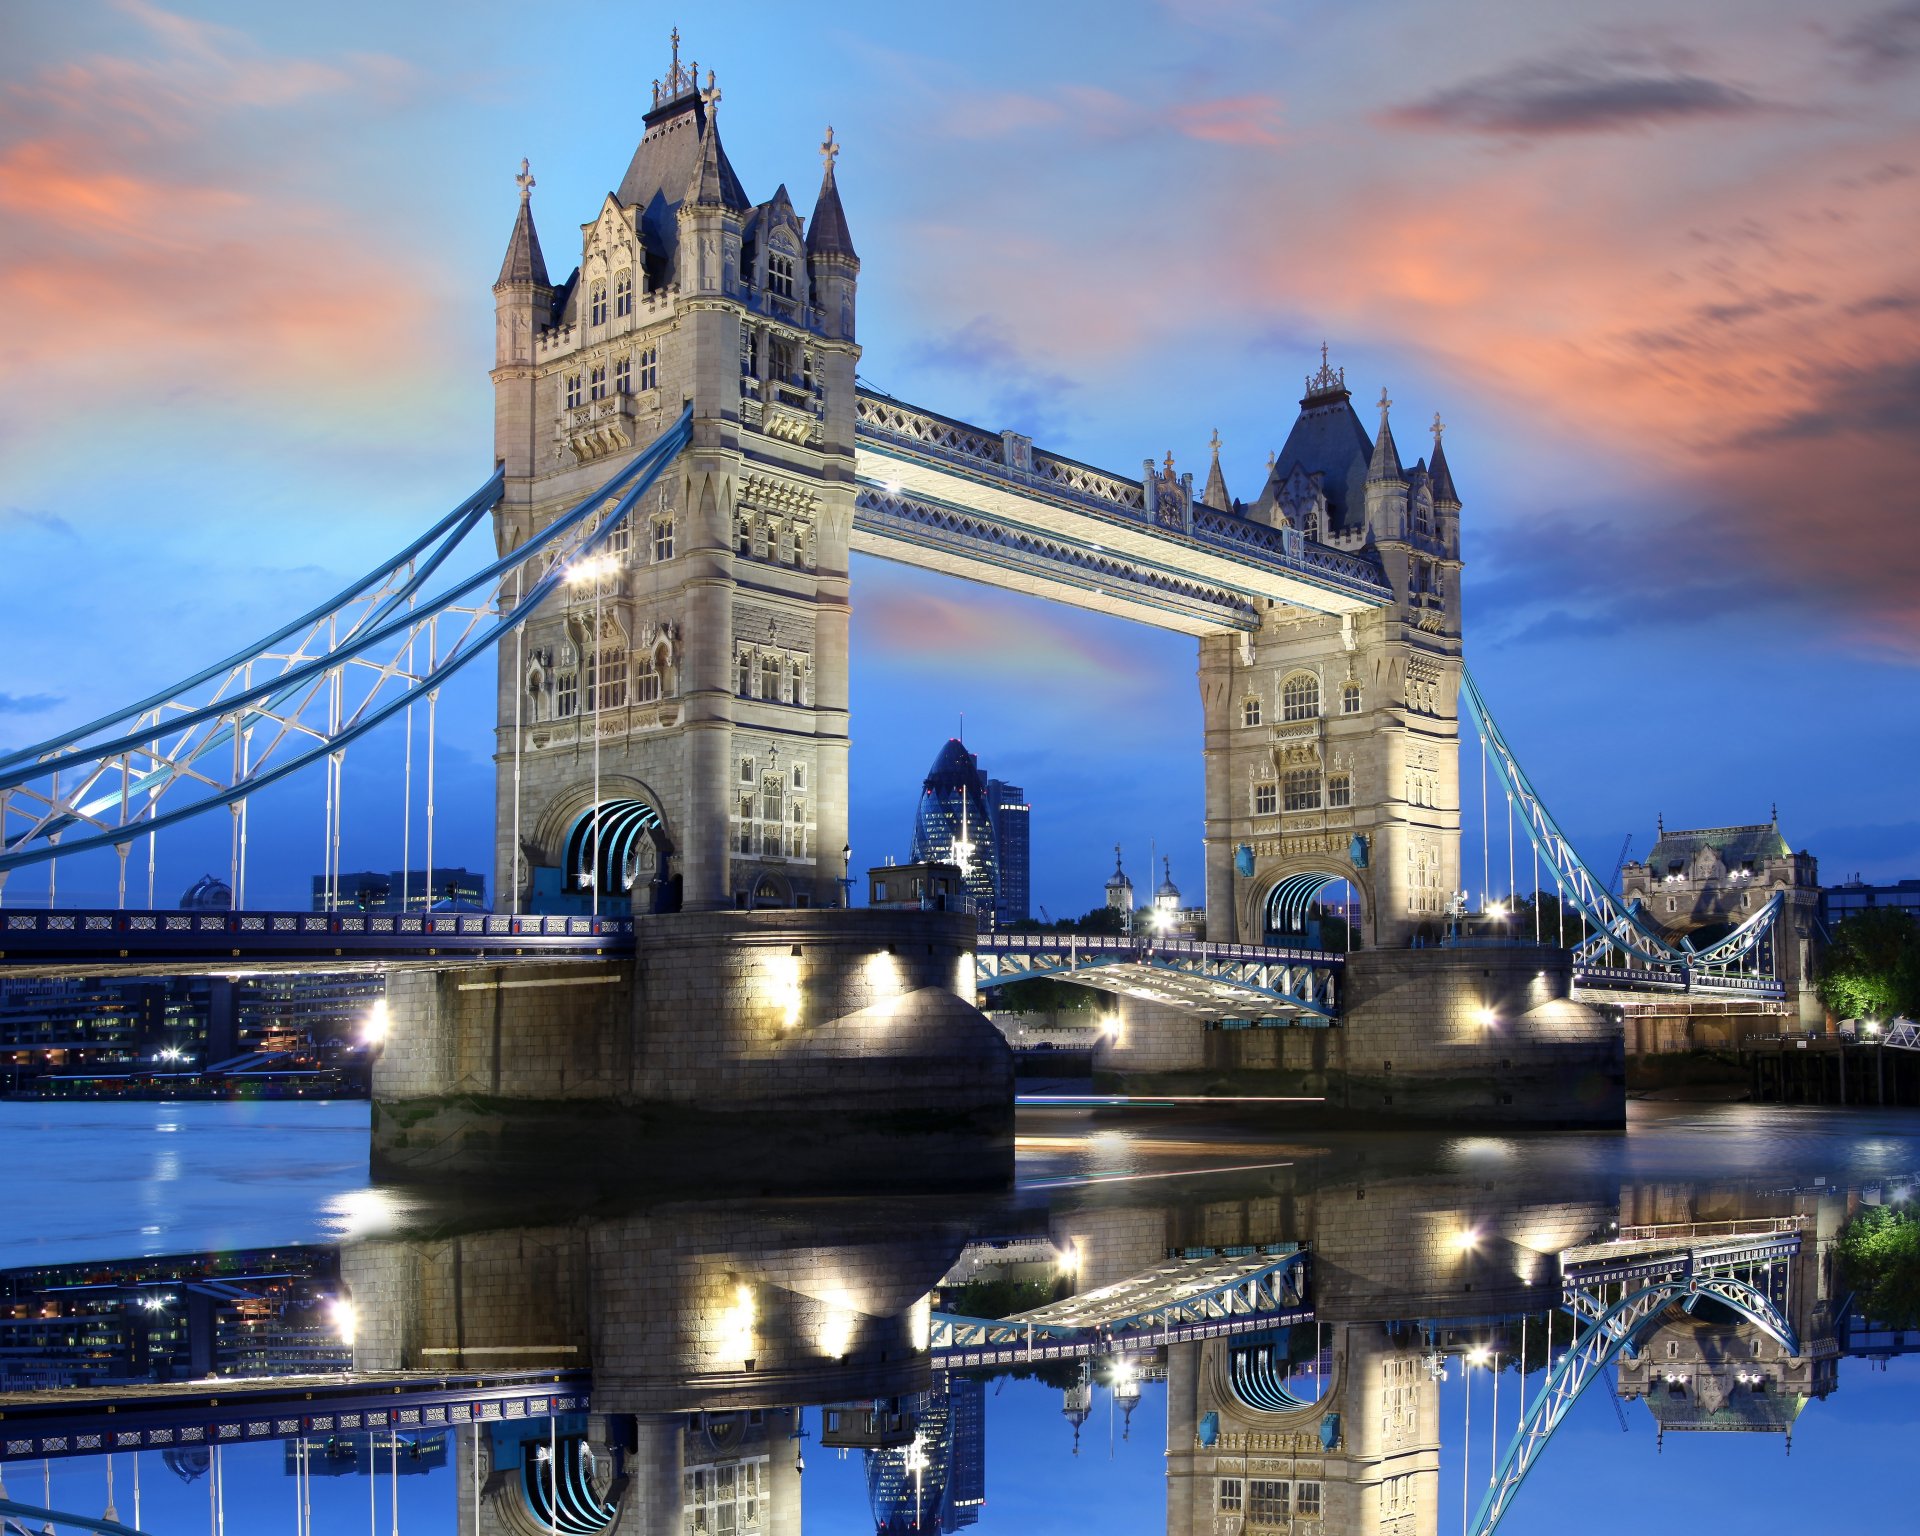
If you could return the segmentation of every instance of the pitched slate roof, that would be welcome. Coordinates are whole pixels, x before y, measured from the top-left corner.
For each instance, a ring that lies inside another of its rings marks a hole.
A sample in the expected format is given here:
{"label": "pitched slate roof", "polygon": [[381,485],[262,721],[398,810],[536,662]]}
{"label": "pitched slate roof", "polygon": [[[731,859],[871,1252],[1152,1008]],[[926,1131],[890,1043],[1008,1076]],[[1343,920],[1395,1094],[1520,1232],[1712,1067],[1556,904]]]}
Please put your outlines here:
{"label": "pitched slate roof", "polygon": [[511,283],[531,283],[538,286],[551,286],[530,208],[529,200],[522,198],[500,273],[496,281],[496,287]]}
{"label": "pitched slate roof", "polygon": [[807,234],[807,251],[810,256],[836,255],[857,259],[838,191],[833,168],[829,161]]}
{"label": "pitched slate roof", "polygon": [[1342,389],[1321,394],[1311,394],[1301,401],[1300,413],[1277,457],[1263,500],[1275,497],[1296,464],[1308,473],[1322,475],[1322,490],[1327,500],[1330,531],[1339,532],[1365,525],[1365,487],[1374,446],[1351,404],[1349,392]]}
{"label": "pitched slate roof", "polygon": [[[643,136],[615,193],[622,204],[641,209],[641,227],[651,247],[671,254],[677,245],[677,210],[700,170],[708,135],[706,106],[697,94],[684,94],[646,116]],[[752,206],[720,143],[716,125],[712,133],[718,199],[722,205],[741,213]]]}
{"label": "pitched slate roof", "polygon": [[1768,859],[1789,857],[1792,852],[1775,823],[1690,830],[1664,830],[1647,857],[1648,867],[1664,870],[1669,863],[1689,861],[1703,847],[1713,848],[1730,869],[1748,860],[1757,863]]}

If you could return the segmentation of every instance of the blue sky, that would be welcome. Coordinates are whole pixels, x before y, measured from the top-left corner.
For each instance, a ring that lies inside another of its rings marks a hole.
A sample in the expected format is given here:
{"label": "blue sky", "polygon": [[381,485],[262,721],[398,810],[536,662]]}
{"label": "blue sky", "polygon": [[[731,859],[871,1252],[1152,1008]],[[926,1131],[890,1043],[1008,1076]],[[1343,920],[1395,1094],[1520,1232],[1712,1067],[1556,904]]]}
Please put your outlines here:
{"label": "blue sky", "polygon": [[[828,121],[862,270],[862,377],[896,394],[1121,471],[1167,451],[1198,470],[1217,426],[1231,490],[1252,496],[1324,338],[1362,400],[1390,387],[1404,443],[1438,409],[1463,501],[1469,658],[1537,784],[1603,870],[1628,832],[1779,817],[1829,877],[1920,873],[1914,659],[1920,652],[1920,292],[1913,287],[1920,13],[1910,4],[1679,3],[1350,7],[1206,0],[940,10],[852,3],[798,26],[760,27],[752,10],[582,3],[544,32],[507,4],[291,8],[101,0],[8,8],[0,83],[0,544],[6,551],[0,743],[31,740],[192,669],[394,548],[483,479],[490,459],[490,294],[525,154],[551,265],[624,169],[676,21],[688,56],[719,73],[727,149],[753,197],[783,181],[809,207]],[[1034,800],[1035,895],[1057,914],[1093,905],[1116,840],[1140,879],[1150,838],[1197,889],[1201,818],[1192,642],[861,559],[855,567],[854,859],[904,853],[919,778],[964,711],[969,745]],[[492,808],[483,686],[449,697],[442,722],[440,859],[484,863]],[[318,784],[257,808],[253,899],[299,900],[320,855]],[[349,761],[347,867],[399,863],[398,744],[387,741]],[[162,899],[226,860],[226,829],[162,839]],[[111,897],[106,863],[62,874],[69,900]]]}

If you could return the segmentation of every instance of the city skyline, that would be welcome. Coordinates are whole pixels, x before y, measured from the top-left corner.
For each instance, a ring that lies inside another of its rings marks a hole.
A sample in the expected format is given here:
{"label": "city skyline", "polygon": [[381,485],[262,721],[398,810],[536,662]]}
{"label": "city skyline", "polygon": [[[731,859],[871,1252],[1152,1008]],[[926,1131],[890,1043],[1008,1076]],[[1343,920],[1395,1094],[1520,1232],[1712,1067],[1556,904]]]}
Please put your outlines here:
{"label": "city skyline", "polygon": [[[1440,410],[1463,501],[1470,658],[1543,790],[1597,866],[1654,825],[1752,822],[1776,799],[1788,840],[1822,858],[1824,879],[1911,875],[1920,850],[1899,767],[1920,745],[1910,680],[1917,633],[1907,526],[1916,307],[1901,264],[1914,133],[1899,12],[1861,5],[1814,26],[1793,11],[1700,6],[1591,25],[1536,11],[1513,18],[1497,53],[1415,22],[1368,37],[1428,84],[1339,100],[1362,46],[1350,17],[1198,4],[1128,8],[1109,38],[1078,39],[1057,74],[1004,74],[1016,28],[1039,58],[1071,23],[992,9],[964,48],[936,50],[923,21],[867,7],[838,31],[781,42],[684,18],[689,50],[720,73],[730,152],[754,186],[808,185],[820,123],[838,124],[847,214],[863,255],[863,378],[1121,471],[1170,447],[1197,474],[1217,425],[1229,490],[1250,498],[1324,337],[1363,399],[1387,383],[1413,425]],[[589,215],[629,153],[671,15],[596,6],[602,112],[557,112],[568,74],[515,52],[505,12],[482,9],[460,39],[415,18],[382,19],[382,54],[362,51],[367,12],[289,22],[234,8],[125,5],[23,15],[0,97],[0,195],[15,223],[0,281],[24,306],[0,452],[0,514],[23,561],[87,568],[89,600],[125,622],[73,628],[54,583],[18,590],[6,634],[19,662],[0,704],[0,737],[17,746],[204,662],[419,528],[484,472],[487,287],[506,237],[519,155],[533,159],[540,216],[556,234]],[[1157,840],[1190,886],[1199,872],[1199,722],[1187,640],[859,558],[854,571],[854,861],[895,848],[928,737],[964,707],[1002,772],[1051,809],[1035,841],[1035,902],[1083,909],[1112,840]],[[1688,741],[1712,667],[1769,678],[1771,702],[1819,696],[1844,728],[1845,794],[1819,753],[1785,753],[1767,717]],[[447,698],[438,861],[483,864],[489,806],[485,690]],[[397,744],[386,740],[349,765],[348,866],[398,863]],[[314,827],[263,836],[250,889],[299,905],[319,834],[318,788],[293,786]],[[51,406],[69,369],[123,426],[72,471],[79,418]],[[163,893],[226,867],[223,828],[166,839]],[[960,259],[953,206],[1019,207],[991,265]],[[1224,47],[1235,30],[1285,54],[1276,78]],[[1247,206],[1306,209],[1307,241]],[[1526,233],[1516,253],[1488,247],[1481,225]],[[62,894],[110,894],[105,880],[74,874]],[[1314,151],[1337,136],[1346,152],[1333,178]],[[1364,216],[1392,211],[1385,234],[1363,240]],[[1142,192],[1165,213],[1140,228]]]}

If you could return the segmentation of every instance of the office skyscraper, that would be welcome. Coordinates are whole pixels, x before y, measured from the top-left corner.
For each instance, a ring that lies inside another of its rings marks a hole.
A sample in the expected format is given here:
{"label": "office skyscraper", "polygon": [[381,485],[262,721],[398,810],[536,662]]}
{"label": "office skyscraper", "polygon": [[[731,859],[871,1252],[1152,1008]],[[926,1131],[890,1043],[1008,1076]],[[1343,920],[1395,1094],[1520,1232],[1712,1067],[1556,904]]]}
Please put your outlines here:
{"label": "office skyscraper", "polygon": [[984,797],[992,825],[998,860],[999,885],[996,906],[997,922],[1002,926],[1027,920],[1031,916],[1029,829],[1031,807],[1022,788],[995,778],[986,779]]}

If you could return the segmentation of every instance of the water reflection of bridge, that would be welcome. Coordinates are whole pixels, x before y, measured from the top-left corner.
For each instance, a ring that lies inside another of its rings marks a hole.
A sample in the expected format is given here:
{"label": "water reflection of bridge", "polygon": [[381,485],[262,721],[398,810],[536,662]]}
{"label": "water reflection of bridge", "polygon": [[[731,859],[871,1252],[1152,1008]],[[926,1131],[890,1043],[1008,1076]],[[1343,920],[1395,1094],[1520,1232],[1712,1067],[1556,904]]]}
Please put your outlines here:
{"label": "water reflection of bridge", "polygon": [[[1562,1382],[1616,1376],[1623,1397],[1644,1400],[1662,1429],[1786,1432],[1803,1406],[1833,1390],[1839,1344],[1819,1246],[1844,1213],[1845,1193],[1693,1192],[1684,1185],[1395,1167],[1388,1150],[1329,1148],[1256,1172],[1050,1190],[1046,1209],[1019,1200],[880,1199],[688,1204],[621,1213],[424,1211],[417,1230],[346,1245],[339,1264],[356,1310],[355,1379],[94,1390],[0,1403],[8,1459],[165,1445],[152,1432],[197,1430],[203,1442],[455,1428],[462,1531],[682,1532],[696,1511],[707,1529],[798,1533],[806,1451],[826,1430],[813,1405],[837,1405],[832,1442],[866,1449],[874,1504],[900,1529],[955,1530],[977,1506],[977,1419],[951,1385],[1000,1369],[1034,1370],[1059,1386],[1068,1423],[1084,1420],[1096,1392],[1132,1402],[1142,1380],[1166,1382],[1169,1533],[1282,1524],[1301,1534],[1439,1531],[1462,1490],[1441,1487],[1441,1378],[1495,1367],[1513,1383],[1523,1346],[1536,1387],[1551,1354]],[[1494,1431],[1536,1465],[1570,1396],[1547,1387],[1530,1417],[1513,1394]],[[1036,1299],[1008,1318],[970,1318],[930,1307],[927,1294],[990,1278]],[[1489,1429],[1476,1406],[1474,1468],[1487,1467]],[[1750,1315],[1723,1309],[1735,1291],[1698,1282],[1745,1284]],[[1572,1314],[1593,1324],[1576,1349]]]}

